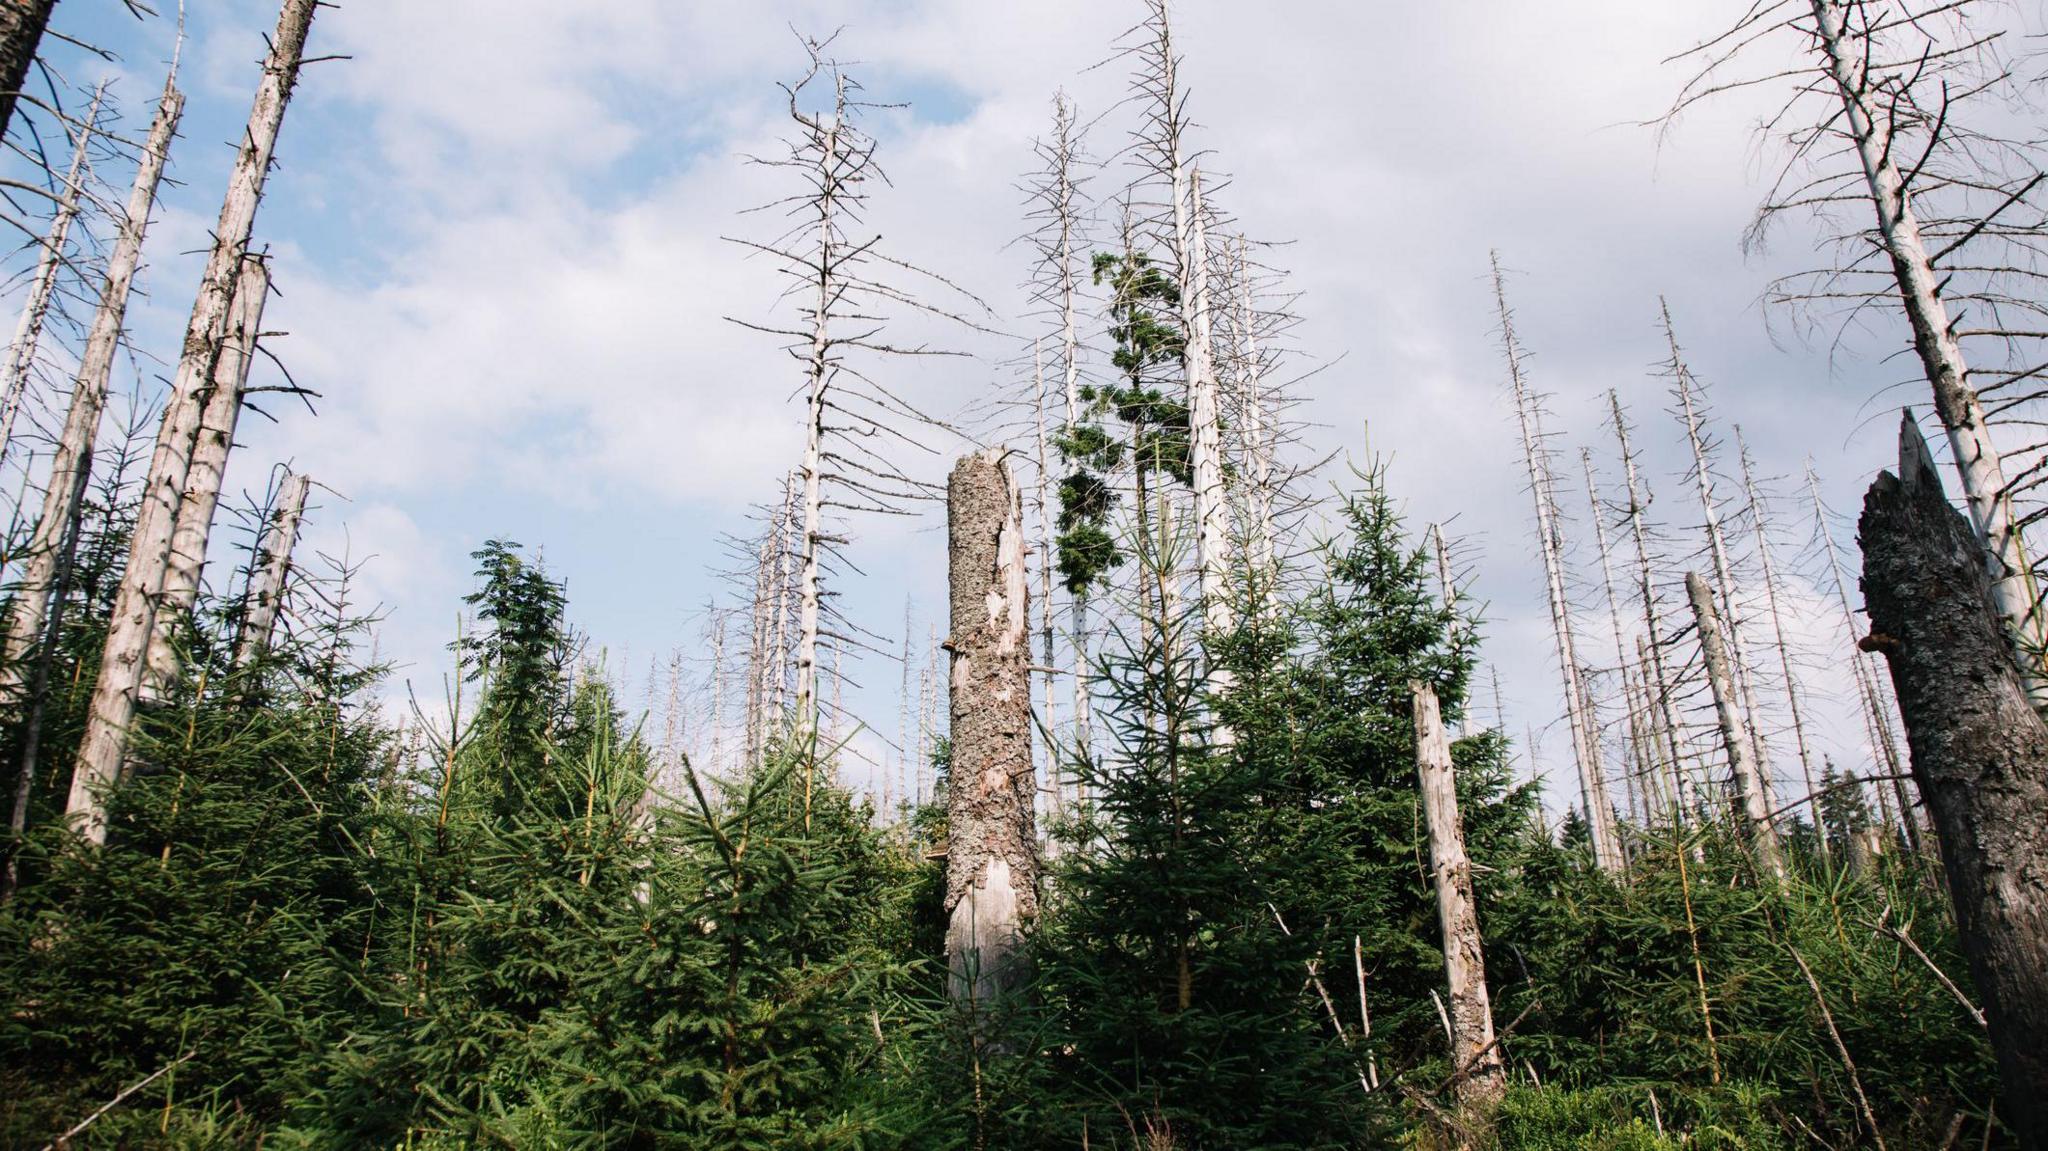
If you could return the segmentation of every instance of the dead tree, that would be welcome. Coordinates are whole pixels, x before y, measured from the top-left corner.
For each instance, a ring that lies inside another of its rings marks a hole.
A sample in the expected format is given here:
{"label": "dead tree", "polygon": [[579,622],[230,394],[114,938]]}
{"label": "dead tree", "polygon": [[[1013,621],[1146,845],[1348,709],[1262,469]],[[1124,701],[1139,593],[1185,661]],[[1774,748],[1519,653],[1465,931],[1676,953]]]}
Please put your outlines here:
{"label": "dead tree", "polygon": [[0,136],[9,128],[18,98],[22,95],[41,40],[45,33],[56,0],[0,0]]}
{"label": "dead tree", "polygon": [[43,635],[52,595],[72,557],[66,542],[76,537],[114,362],[122,339],[127,308],[154,202],[184,103],[173,73],[168,77],[140,157],[134,183],[110,253],[97,309],[82,354],[63,428],[53,455],[40,516],[25,550],[20,586],[10,604],[0,662],[0,704],[17,702],[27,656]]}
{"label": "dead tree", "polygon": [[1661,739],[1669,775],[1671,810],[1674,818],[1684,810],[1683,754],[1671,680],[1663,661],[1666,648],[1649,547],[1646,513],[1652,498],[1637,469],[1625,414],[1614,389],[1609,390],[1609,406],[1627,486],[1628,505],[1627,518],[1635,556],[1637,590],[1643,615],[1644,633],[1638,644],[1638,657],[1648,681],[1645,686],[1655,710],[1652,719]]}
{"label": "dead tree", "polygon": [[212,249],[193,308],[131,539],[129,558],[119,586],[67,807],[88,843],[105,842],[103,793],[120,779],[145,668],[144,660],[168,561],[178,502],[183,494],[206,397],[227,328],[230,307],[285,110],[296,81],[317,0],[284,0],[247,127],[231,174]]}
{"label": "dead tree", "polygon": [[1737,824],[1751,848],[1759,872],[1782,884],[1786,875],[1774,822],[1753,754],[1754,742],[1745,728],[1744,719],[1736,697],[1733,680],[1712,593],[1696,572],[1686,573],[1686,588],[1696,622],[1702,656],[1732,779]]}
{"label": "dead tree", "polygon": [[267,260],[253,255],[245,258],[238,276],[225,337],[215,359],[213,375],[173,527],[171,546],[147,656],[142,698],[146,702],[166,698],[175,685],[182,661],[179,648],[199,595],[211,531],[257,345],[265,303],[271,289]]}
{"label": "dead tree", "polygon": [[786,340],[785,350],[802,365],[805,426],[798,501],[802,529],[796,552],[793,731],[801,744],[819,729],[818,655],[828,616],[820,582],[827,555],[844,541],[826,522],[845,513],[904,514],[906,503],[938,497],[936,485],[917,479],[891,458],[889,448],[934,452],[915,432],[947,429],[846,358],[850,351],[901,357],[951,354],[925,345],[895,346],[884,335],[891,313],[909,312],[973,327],[966,315],[929,302],[893,279],[908,274],[985,313],[986,307],[955,284],[879,250],[880,236],[858,241],[848,233],[862,223],[869,184],[887,179],[875,158],[876,141],[859,126],[862,113],[880,106],[861,98],[861,87],[828,54],[831,41],[803,40],[808,67],[795,82],[781,85],[792,130],[785,155],[749,158],[751,162],[796,173],[800,190],[763,207],[781,209],[791,226],[768,242],[726,238],[775,261],[790,283],[785,296],[798,301],[797,327],[780,327],[733,319],[742,326]]}
{"label": "dead tree", "polygon": [[1596,487],[1590,449],[1581,448],[1581,458],[1590,515],[1593,524],[1608,615],[1608,623],[1614,644],[1615,676],[1622,681],[1625,718],[1624,780],[1634,809],[1639,775],[1645,790],[1655,784],[1653,773],[1642,754],[1643,742],[1638,738],[1641,726],[1634,695],[1627,682],[1628,659],[1623,636],[1622,618],[1616,589],[1603,509]]}
{"label": "dead tree", "polygon": [[984,1005],[1020,985],[1025,973],[1021,932],[1037,911],[1033,758],[1031,737],[1028,606],[1020,496],[1000,450],[991,449],[962,457],[948,483],[950,626],[950,719],[952,763],[948,793],[949,834],[946,903],[949,920],[946,941],[952,998]]}
{"label": "dead tree", "polygon": [[1213,324],[1216,313],[1211,299],[1208,246],[1201,174],[1188,152],[1185,94],[1179,82],[1180,59],[1174,43],[1167,0],[1149,0],[1136,91],[1148,103],[1139,141],[1153,176],[1170,197],[1171,247],[1174,263],[1189,430],[1189,457],[1194,503],[1194,537],[1204,628],[1213,635],[1228,632],[1233,624],[1230,585],[1231,534],[1228,497],[1224,485],[1219,386],[1214,355]]}
{"label": "dead tree", "polygon": [[1795,672],[1782,616],[1777,573],[1771,550],[1768,514],[1757,490],[1749,451],[1738,426],[1734,429],[1740,464],[1742,482],[1757,555],[1760,564],[1767,614],[1771,624],[1771,639],[1777,655],[1796,747],[1807,792],[1809,810],[1822,856],[1829,852],[1819,800],[1819,785],[1811,763],[1812,755],[1806,730],[1799,681]]}
{"label": "dead tree", "polygon": [[269,648],[287,590],[293,554],[310,487],[309,476],[293,472],[286,477],[276,501],[264,525],[247,591],[233,660],[238,668],[250,666]]}
{"label": "dead tree", "polygon": [[1881,473],[1866,494],[1858,531],[1864,554],[1862,582],[1873,630],[1863,644],[1885,655],[1904,718],[1912,773],[1933,815],[1962,945],[1983,1004],[2002,1081],[2001,1111],[2025,1148],[2048,1147],[2048,726],[2031,705],[2012,659],[2003,613],[1973,525],[1949,505],[1924,441],[1909,412],[1902,423],[1898,474]]}
{"label": "dead tree", "polygon": [[1591,714],[1576,650],[1563,566],[1563,542],[1555,500],[1555,490],[1537,410],[1538,399],[1532,393],[1522,368],[1523,351],[1515,336],[1498,256],[1492,255],[1492,274],[1504,353],[1520,427],[1524,458],[1535,510],[1536,531],[1543,558],[1556,651],[1564,689],[1571,738],[1596,864],[1604,870],[1618,871],[1625,865],[1605,787],[1599,752],[1597,722]]}
{"label": "dead tree", "polygon": [[94,90],[90,106],[83,120],[77,125],[74,152],[59,195],[49,229],[41,241],[37,265],[25,297],[23,309],[0,381],[0,462],[12,444],[14,425],[30,384],[41,336],[55,295],[59,273],[67,266],[70,232],[82,209],[89,151],[98,130],[99,113],[107,86],[103,80]]}
{"label": "dead tree", "polygon": [[1496,1045],[1472,880],[1472,866],[1466,853],[1450,745],[1443,727],[1436,690],[1422,681],[1410,681],[1421,802],[1428,835],[1449,995],[1452,1063],[1459,1101],[1467,1108],[1486,1109],[1498,1100],[1506,1085],[1504,1066]]}
{"label": "dead tree", "polygon": [[[1834,264],[1775,282],[1772,301],[1797,307],[1838,306],[1852,319],[1874,305],[1898,308],[1930,392],[2021,671],[2038,706],[2048,697],[2040,662],[2045,640],[2034,575],[2013,497],[2044,479],[2041,444],[2014,474],[1990,427],[2002,414],[2025,428],[2039,418],[2020,410],[2041,399],[2037,350],[2047,333],[2039,255],[2048,239],[2048,178],[2033,144],[1994,137],[1972,122],[1972,106],[1989,100],[1988,124],[2005,113],[1999,105],[2025,87],[1993,49],[2001,34],[1974,24],[1972,0],[1773,0],[1748,7],[1737,25],[1686,54],[1701,66],[1673,106],[1674,114],[1708,95],[1768,79],[1788,84],[1787,105],[1765,121],[1784,138],[1788,160],[1750,232],[1753,243],[1782,212],[1819,213],[1832,225],[1828,239],[1838,254]],[[1720,72],[1752,44],[1767,54],[1780,32],[1802,45],[1805,65],[1750,79],[1724,78]]]}
{"label": "dead tree", "polygon": [[1730,654],[1730,671],[1737,698],[1768,809],[1774,807],[1771,757],[1767,740],[1762,731],[1763,715],[1757,700],[1751,662],[1744,637],[1735,576],[1722,531],[1718,499],[1714,487],[1710,448],[1698,402],[1699,388],[1681,353],[1667,306],[1660,300],[1662,321],[1671,355],[1669,366],[1693,462],[1692,473],[1701,507],[1703,526],[1719,609]]}

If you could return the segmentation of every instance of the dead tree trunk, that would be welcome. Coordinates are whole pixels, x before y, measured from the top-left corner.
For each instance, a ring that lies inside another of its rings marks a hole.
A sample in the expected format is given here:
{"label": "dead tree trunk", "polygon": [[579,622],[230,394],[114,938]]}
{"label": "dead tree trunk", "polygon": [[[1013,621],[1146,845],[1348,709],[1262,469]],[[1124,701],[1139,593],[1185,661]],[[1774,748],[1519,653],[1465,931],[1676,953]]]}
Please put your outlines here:
{"label": "dead tree trunk", "polygon": [[1737,821],[1754,854],[1759,872],[1782,884],[1784,869],[1775,827],[1752,753],[1754,743],[1745,727],[1737,700],[1712,593],[1697,573],[1686,573],[1686,587],[1696,621],[1703,659],[1736,794]]}
{"label": "dead tree trunk", "polygon": [[1931,385],[1935,410],[1945,429],[1978,544],[1991,575],[1994,599],[2011,641],[2026,688],[2037,704],[2048,701],[2048,679],[2041,674],[2045,632],[2036,606],[2034,573],[2013,508],[1999,450],[1991,438],[1979,393],[1969,383],[1970,374],[1942,293],[1943,280],[1927,250],[1906,180],[1899,169],[1884,88],[1870,83],[1868,41],[1860,43],[1846,26],[1851,6],[1838,0],[1810,0],[1815,19],[1815,46],[1844,109],[1843,131],[1853,140],[1877,223],[1926,379]]}
{"label": "dead tree trunk", "polygon": [[182,497],[207,390],[226,330],[229,309],[277,139],[317,5],[316,0],[285,0],[214,233],[215,242],[195,301],[132,534],[129,557],[117,595],[67,807],[85,840],[96,845],[106,839],[103,792],[120,778],[167,561],[178,501]]}
{"label": "dead tree trunk", "polygon": [[149,218],[183,106],[172,76],[168,78],[142,153],[129,199],[112,248],[97,310],[85,344],[64,425],[53,457],[41,513],[26,549],[19,589],[11,604],[0,662],[0,702],[15,703],[20,692],[25,661],[43,633],[59,571],[70,558],[63,542],[74,535],[90,476],[94,444],[99,432],[112,369],[120,344],[131,287],[138,269]]}
{"label": "dead tree trunk", "polygon": [[1612,810],[1607,798],[1598,745],[1598,725],[1590,714],[1576,652],[1563,571],[1561,531],[1558,526],[1553,482],[1536,417],[1537,398],[1531,395],[1521,367],[1522,350],[1513,333],[1511,313],[1505,301],[1503,278],[1496,254],[1493,260],[1493,281],[1513,397],[1518,413],[1524,455],[1535,509],[1536,531],[1543,558],[1554,637],[1565,694],[1569,726],[1595,860],[1602,870],[1620,871],[1625,861],[1615,830]]}
{"label": "dead tree trunk", "polygon": [[1670,775],[1668,780],[1674,819],[1683,813],[1685,802],[1683,771],[1684,758],[1679,736],[1680,729],[1664,662],[1664,639],[1644,518],[1651,498],[1638,475],[1625,416],[1616,391],[1610,388],[1609,396],[1612,418],[1627,483],[1628,519],[1636,562],[1637,591],[1641,601],[1647,642],[1639,638],[1638,659],[1650,681],[1645,687],[1655,708],[1654,725],[1661,734]]}
{"label": "dead tree trunk", "polygon": [[1812,755],[1806,731],[1799,682],[1793,666],[1781,611],[1777,575],[1770,544],[1769,521],[1755,484],[1750,454],[1738,425],[1735,430],[1743,486],[1759,561],[1774,646],[1782,676],[1796,748],[1807,790],[1808,804],[1821,854],[1825,857],[1829,852],[1818,797],[1819,786],[1811,763]]}
{"label": "dead tree trunk", "polygon": [[1986,1013],[2003,1087],[2000,1106],[2025,1149],[2048,1148],[2048,726],[2030,704],[1978,538],[1970,523],[1949,505],[1925,444],[1908,412],[1901,431],[1899,473],[1881,473],[1866,495],[1858,532],[1864,553],[1863,587],[1873,632],[1863,643],[1885,654],[1904,719],[1913,775],[1934,818],[1963,948]]}
{"label": "dead tree trunk", "polygon": [[949,917],[946,946],[953,999],[986,1004],[1021,984],[1025,969],[1021,948],[1023,926],[1037,911],[1029,668],[1028,599],[1019,493],[999,450],[967,454],[954,468],[948,483],[952,766],[948,793],[949,837],[946,905]]}
{"label": "dead tree trunk", "polygon": [[44,35],[56,0],[0,0],[0,137],[10,125],[18,97],[22,94],[40,42]]}
{"label": "dead tree trunk", "polygon": [[1724,539],[1702,420],[1695,404],[1695,385],[1679,349],[1668,308],[1664,308],[1662,318],[1672,356],[1672,372],[1694,465],[1693,470],[1712,567],[1714,583],[1730,655],[1730,670],[1767,805],[1774,806],[1771,758],[1768,743],[1762,731],[1763,716],[1755,695],[1751,662],[1742,631],[1735,577]]}
{"label": "dead tree trunk", "polygon": [[287,589],[292,555],[309,490],[310,477],[294,473],[287,476],[262,537],[238,636],[234,663],[239,667],[249,666],[268,649]]}
{"label": "dead tree trunk", "polygon": [[270,285],[268,265],[261,257],[246,257],[237,280],[227,329],[219,352],[173,528],[171,547],[147,656],[142,698],[147,701],[163,698],[172,690],[180,671],[182,632],[197,602],[213,522],[253,360]]}
{"label": "dead tree trunk", "polygon": [[37,267],[29,286],[14,340],[10,346],[4,377],[0,382],[0,460],[4,460],[12,441],[12,432],[29,387],[40,338],[55,294],[58,275],[65,266],[69,235],[81,208],[89,147],[94,137],[106,85],[104,81],[96,87],[84,121],[78,126],[75,148],[51,225],[42,242]]}
{"label": "dead tree trunk", "polygon": [[1435,689],[1420,681],[1410,681],[1421,802],[1428,835],[1449,992],[1452,1064],[1459,1101],[1468,1108],[1489,1108],[1505,1090],[1505,1072],[1495,1042],[1472,879],[1472,868],[1465,849],[1450,746],[1442,723]]}

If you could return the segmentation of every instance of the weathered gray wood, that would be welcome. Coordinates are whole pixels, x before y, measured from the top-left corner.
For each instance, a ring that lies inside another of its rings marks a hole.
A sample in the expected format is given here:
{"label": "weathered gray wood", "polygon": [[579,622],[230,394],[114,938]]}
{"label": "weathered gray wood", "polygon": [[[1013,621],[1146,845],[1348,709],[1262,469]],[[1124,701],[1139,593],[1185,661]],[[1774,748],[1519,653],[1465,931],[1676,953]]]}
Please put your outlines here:
{"label": "weathered gray wood", "polygon": [[150,215],[185,101],[169,75],[142,151],[131,192],[110,253],[97,310],[84,347],[64,425],[53,456],[41,512],[24,554],[19,590],[11,602],[0,659],[0,702],[16,703],[23,683],[27,656],[41,638],[60,569],[68,557],[63,546],[77,520],[90,476],[93,449],[102,419],[112,368],[118,352],[133,281],[138,270]]}
{"label": "weathered gray wood", "polygon": [[1018,985],[1023,977],[1022,931],[1037,909],[1027,594],[1020,496],[1000,451],[987,450],[962,457],[948,482],[949,559],[951,772],[948,793],[949,835],[946,907],[949,917],[946,946],[953,998],[986,1003]]}
{"label": "weathered gray wood", "polygon": [[9,348],[4,373],[0,378],[0,460],[4,460],[13,440],[13,432],[19,411],[25,402],[41,337],[52,304],[60,271],[66,266],[70,232],[80,212],[90,144],[95,136],[106,84],[104,80],[95,88],[92,100],[83,122],[77,126],[74,151],[50,228],[42,240],[36,271],[31,280],[14,339]]}
{"label": "weathered gray wood", "polygon": [[179,629],[187,624],[198,599],[212,527],[258,341],[270,280],[267,262],[252,255],[245,259],[237,280],[229,318],[187,472],[186,485],[178,505],[161,595],[156,609],[142,692],[143,700],[163,698],[173,687],[180,671]]}
{"label": "weathered gray wood", "polygon": [[1759,873],[1781,884],[1785,876],[1779,842],[1769,805],[1753,756],[1754,743],[1746,729],[1743,714],[1740,710],[1712,592],[1696,572],[1687,572],[1685,583],[1697,624],[1700,645],[1736,795],[1737,820],[1755,858]]}
{"label": "weathered gray wood", "polygon": [[1459,1101],[1468,1108],[1489,1108],[1505,1089],[1505,1071],[1495,1040],[1470,864],[1465,847],[1450,746],[1441,718],[1438,698],[1432,686],[1419,681],[1410,682],[1421,803],[1429,842],[1448,987],[1452,1061]]}
{"label": "weathered gray wood", "polygon": [[261,540],[246,599],[235,655],[235,666],[246,667],[269,647],[287,588],[292,558],[310,486],[309,476],[293,473],[286,478]]}
{"label": "weathered gray wood", "polygon": [[1924,441],[1908,413],[1901,432],[1899,472],[1881,473],[1866,494],[1858,532],[1864,555],[1862,584],[1873,633],[1863,642],[1886,656],[1905,726],[1912,774],[1933,817],[1965,956],[1983,1004],[2001,1077],[2000,1113],[2030,1151],[2048,1147],[2048,727],[2029,702],[1975,528],[1948,503]]}
{"label": "weathered gray wood", "polygon": [[1598,741],[1598,729],[1583,682],[1583,671],[1577,659],[1571,609],[1564,582],[1561,533],[1555,503],[1554,484],[1537,419],[1538,398],[1531,391],[1522,368],[1522,350],[1513,332],[1512,314],[1505,300],[1504,279],[1496,253],[1492,260],[1494,292],[1534,509],[1536,533],[1542,554],[1558,664],[1565,694],[1568,723],[1596,865],[1606,871],[1619,871],[1626,865],[1607,795]]}
{"label": "weathered gray wood", "polygon": [[167,566],[178,503],[182,497],[206,397],[227,326],[229,310],[287,104],[295,83],[318,0],[284,0],[214,232],[215,242],[200,282],[133,528],[128,559],[116,598],[66,810],[87,842],[104,843],[106,832],[102,793],[120,778],[143,676],[145,655]]}

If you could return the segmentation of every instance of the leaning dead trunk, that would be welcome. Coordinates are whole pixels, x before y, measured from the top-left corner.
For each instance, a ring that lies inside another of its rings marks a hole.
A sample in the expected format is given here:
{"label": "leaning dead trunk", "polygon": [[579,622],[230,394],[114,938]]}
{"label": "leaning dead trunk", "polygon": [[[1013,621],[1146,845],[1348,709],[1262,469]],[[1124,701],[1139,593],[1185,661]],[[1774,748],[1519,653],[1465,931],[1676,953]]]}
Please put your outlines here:
{"label": "leaning dead trunk", "polygon": [[1420,681],[1410,681],[1421,802],[1428,833],[1449,993],[1452,1061],[1458,1099],[1467,1108],[1489,1108],[1506,1088],[1504,1068],[1495,1041],[1472,879],[1472,868],[1465,849],[1450,746],[1441,720],[1437,695],[1432,687]]}
{"label": "leaning dead trunk", "polygon": [[1972,525],[1948,504],[1926,446],[1909,414],[1902,429],[1899,474],[1881,473],[1866,494],[1859,530],[1864,555],[1863,588],[1873,631],[1864,644],[1886,655],[1905,724],[1911,771],[1934,818],[1964,953],[1982,999],[2003,1086],[1999,1109],[2026,1149],[2048,1148],[2048,726],[2031,705],[2011,653],[2005,622]]}
{"label": "leaning dead trunk", "polygon": [[1851,6],[1838,0],[1810,0],[1815,20],[1815,46],[1844,109],[1841,129],[1853,140],[1881,241],[1889,260],[1925,377],[1931,386],[1935,410],[1947,434],[1974,532],[1992,579],[1992,594],[2014,649],[2024,684],[2037,704],[2048,703],[2048,679],[2041,668],[2045,633],[2035,600],[2035,580],[1999,452],[1991,437],[1980,395],[1969,383],[1970,373],[1942,292],[1944,281],[1927,249],[1905,176],[1901,173],[1882,87],[1870,83],[1867,42],[1860,42],[1847,26]]}
{"label": "leaning dead trunk", "polygon": [[1037,911],[1026,583],[1020,497],[1000,451],[989,450],[962,457],[948,483],[952,764],[948,794],[949,836],[946,906],[950,917],[946,940],[952,997],[983,1004],[1018,986],[1024,970],[1020,949],[1023,926]]}
{"label": "leaning dead trunk", "polygon": [[156,610],[143,693],[145,699],[163,698],[173,687],[180,671],[179,635],[197,602],[213,522],[254,356],[270,284],[268,266],[259,256],[246,259],[237,280],[227,332],[215,364],[211,388],[188,469],[187,482],[178,506],[162,591]]}
{"label": "leaning dead trunk", "polygon": [[25,401],[41,337],[55,294],[59,272],[66,266],[70,231],[82,207],[82,188],[90,145],[97,130],[98,118],[106,84],[102,82],[96,89],[84,121],[78,126],[74,152],[51,225],[42,242],[37,268],[31,280],[13,343],[9,349],[4,376],[0,381],[0,459],[4,459],[13,441],[13,432],[20,409]]}
{"label": "leaning dead trunk", "polygon": [[119,779],[145,668],[144,659],[167,566],[178,501],[182,498],[207,391],[226,330],[230,305],[281,124],[317,5],[316,0],[285,0],[214,233],[215,241],[196,298],[132,532],[129,557],[116,598],[67,807],[87,842],[104,843],[106,832],[102,793]]}
{"label": "leaning dead trunk", "polygon": [[137,272],[154,199],[183,107],[183,97],[174,86],[174,76],[168,79],[143,150],[130,196],[110,254],[99,305],[83,351],[65,423],[55,449],[40,516],[26,549],[19,588],[9,610],[0,661],[0,702],[14,703],[19,695],[26,659],[43,632],[59,570],[68,557],[63,542],[73,534],[91,472],[93,449],[101,423],[111,371],[119,350],[132,283]]}
{"label": "leaning dead trunk", "polygon": [[1697,573],[1687,572],[1685,583],[1696,621],[1702,654],[1736,793],[1738,821],[1756,859],[1759,872],[1782,884],[1784,871],[1777,835],[1753,754],[1754,743],[1746,728],[1738,702],[1712,594]]}
{"label": "leaning dead trunk", "polygon": [[44,35],[56,0],[0,0],[0,136],[4,134],[10,124],[19,96],[23,91],[40,42]]}
{"label": "leaning dead trunk", "polygon": [[260,657],[270,644],[287,589],[293,553],[310,486],[309,476],[293,473],[286,478],[262,536],[246,599],[234,660],[237,667],[246,667]]}

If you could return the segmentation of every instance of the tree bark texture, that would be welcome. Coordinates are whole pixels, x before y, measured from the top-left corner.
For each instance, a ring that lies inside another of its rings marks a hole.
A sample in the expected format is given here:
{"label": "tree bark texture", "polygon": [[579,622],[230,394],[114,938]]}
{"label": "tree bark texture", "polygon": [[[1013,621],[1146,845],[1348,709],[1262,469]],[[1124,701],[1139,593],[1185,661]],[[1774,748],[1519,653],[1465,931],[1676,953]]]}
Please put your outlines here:
{"label": "tree bark texture", "polygon": [[1495,1041],[1469,857],[1466,853],[1450,746],[1441,718],[1438,698],[1432,687],[1417,680],[1410,683],[1421,801],[1428,834],[1449,994],[1452,1061],[1458,1099],[1467,1108],[1489,1108],[1505,1089],[1505,1072]]}
{"label": "tree bark texture", "polygon": [[953,998],[985,1003],[1020,985],[1025,971],[1021,932],[1037,909],[1027,599],[1020,497],[1000,450],[971,453],[959,460],[948,482],[949,582],[951,633],[950,704],[952,755],[948,803],[950,825],[946,900],[949,922],[946,945]]}
{"label": "tree bark texture", "polygon": [[0,0],[0,136],[10,126],[18,95],[23,91],[39,45],[47,27],[56,0]]}
{"label": "tree bark texture", "polygon": [[1997,1105],[2027,1151],[2048,1149],[2048,727],[2028,700],[1974,527],[1948,503],[1924,442],[1909,415],[1902,430],[1899,473],[1881,473],[1866,494],[1858,535],[1864,554],[1862,582],[1873,633],[1864,643],[1886,655],[1904,722],[1912,772],[1934,820],[1962,944],[1986,1014],[2004,1088]]}
{"label": "tree bark texture", "polygon": [[285,0],[214,232],[215,242],[200,283],[133,528],[128,560],[116,598],[67,807],[81,835],[90,843],[104,843],[106,832],[102,793],[119,780],[145,668],[144,660],[167,565],[178,502],[182,497],[207,393],[227,327],[230,308],[281,123],[295,83],[317,0]]}

